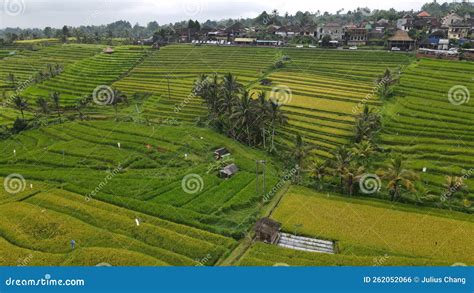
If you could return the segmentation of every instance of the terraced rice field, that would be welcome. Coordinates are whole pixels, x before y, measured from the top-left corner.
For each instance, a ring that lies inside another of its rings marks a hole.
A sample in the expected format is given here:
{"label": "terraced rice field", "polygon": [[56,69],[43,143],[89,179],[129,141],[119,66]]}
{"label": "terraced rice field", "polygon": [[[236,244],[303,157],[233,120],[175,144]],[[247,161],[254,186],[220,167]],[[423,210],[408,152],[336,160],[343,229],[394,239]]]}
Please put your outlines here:
{"label": "terraced rice field", "polygon": [[367,266],[380,265],[451,265],[460,262],[471,266],[474,262],[472,240],[474,233],[474,221],[470,215],[453,212],[445,212],[434,209],[416,209],[410,206],[397,204],[392,205],[379,201],[349,199],[329,194],[320,194],[301,187],[292,187],[288,192],[272,215],[273,219],[282,223],[284,232],[316,238],[336,241],[339,253],[335,255],[300,251],[259,243],[253,245],[240,261],[240,265],[330,265],[363,265]]}
{"label": "terraced rice field", "polygon": [[[5,107],[4,107],[0,105],[0,126],[10,126],[18,116],[19,117],[21,118],[21,114],[17,111],[13,109]],[[31,118],[32,116],[30,113],[26,112],[25,114],[25,118]]]}
{"label": "terraced rice field", "polygon": [[[94,265],[103,261],[118,265],[194,265],[205,259],[205,265],[211,265],[236,244],[232,237],[238,238],[248,229],[258,213],[260,196],[255,193],[255,159],[266,159],[263,153],[249,149],[206,129],[161,126],[156,128],[129,123],[89,122],[85,123],[67,123],[29,131],[1,143],[0,176],[5,177],[13,173],[21,174],[25,179],[23,191],[17,194],[0,193],[0,213],[6,220],[0,224],[0,251],[11,251],[0,263],[12,265],[20,255],[30,254],[34,256],[31,264]],[[215,172],[207,173],[208,164],[214,161],[213,150],[222,145],[228,148],[240,170],[237,175],[227,180],[218,178]],[[274,165],[267,168],[267,186],[276,185],[277,171]],[[186,190],[182,184],[184,177],[191,174],[202,178],[189,185]],[[74,239],[80,249],[72,250],[68,244]]]}
{"label": "terraced rice field", "polygon": [[364,107],[358,103],[365,100],[368,105],[378,107],[381,103],[373,92],[375,87],[374,80],[388,68],[397,72],[397,68],[407,66],[412,60],[411,55],[382,52],[375,52],[298,49],[284,49],[283,53],[291,58],[291,62],[283,68],[272,73],[268,78],[272,80],[272,85],[268,87],[260,86],[256,88],[270,91],[276,87],[284,90],[281,95],[285,110],[290,118],[288,127],[281,133],[281,145],[285,147],[293,141],[294,134],[299,133],[303,135],[306,141],[314,146],[314,155],[323,159],[331,157],[331,151],[343,144],[347,144],[352,133],[354,115],[360,112]]}
{"label": "terraced rice field", "polygon": [[[18,83],[23,83],[32,79],[34,75],[40,70],[44,70],[48,64],[61,64],[66,66],[75,62],[94,55],[100,52],[100,47],[93,45],[78,45],[73,44],[67,45],[45,47],[35,51],[29,50],[16,51],[15,55],[6,57],[0,60],[0,91],[11,89],[11,85],[7,81],[7,77],[9,73],[13,73]],[[28,86],[32,84],[27,83]]]}
{"label": "terraced rice field", "polygon": [[[422,173],[422,180],[427,183],[430,189],[439,196],[447,190],[443,185],[446,175],[451,175],[463,177],[470,190],[470,200],[474,200],[474,182],[472,178],[474,167],[474,136],[472,132],[474,125],[474,107],[469,98],[474,92],[474,68],[471,63],[423,59],[419,62],[409,67],[403,75],[394,101],[386,105],[384,112],[384,126],[381,139],[386,149],[403,154],[407,159],[408,166]],[[426,167],[426,173],[421,171]],[[459,100],[455,98],[457,92]],[[450,102],[450,95],[454,103]]]}
{"label": "terraced rice field", "polygon": [[121,46],[114,48],[114,54],[108,54],[100,53],[88,58],[83,58],[79,61],[66,68],[65,71],[56,77],[36,85],[28,89],[24,94],[30,97],[48,96],[52,92],[60,92],[63,100],[66,105],[72,103],[85,95],[92,95],[95,88],[104,85],[109,85],[127,75],[130,70],[144,59],[148,51],[144,48],[139,46]]}
{"label": "terraced rice field", "polygon": [[257,81],[271,65],[277,51],[276,49],[264,48],[215,47],[182,45],[173,45],[164,47],[154,53],[141,64],[133,69],[127,77],[115,83],[114,86],[130,94],[139,91],[154,94],[145,103],[144,116],[151,120],[170,119],[188,122],[194,121],[197,117],[205,115],[205,108],[200,99],[191,99],[185,100],[191,92],[194,82],[200,74],[212,74],[216,73],[220,75],[230,72],[237,76],[240,82],[249,85]]}

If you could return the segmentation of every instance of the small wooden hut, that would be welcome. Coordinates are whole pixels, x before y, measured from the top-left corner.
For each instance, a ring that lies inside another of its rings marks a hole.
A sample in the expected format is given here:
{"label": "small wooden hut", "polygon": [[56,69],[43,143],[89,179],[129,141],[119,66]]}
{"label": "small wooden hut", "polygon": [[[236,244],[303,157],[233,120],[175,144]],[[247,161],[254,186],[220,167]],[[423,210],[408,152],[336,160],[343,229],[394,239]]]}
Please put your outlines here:
{"label": "small wooden hut", "polygon": [[219,160],[227,156],[229,156],[231,155],[230,151],[223,147],[218,149],[214,152],[214,156],[216,160]]}
{"label": "small wooden hut", "polygon": [[114,50],[110,47],[108,47],[104,49],[103,52],[105,54],[113,54],[114,52]]}
{"label": "small wooden hut", "polygon": [[257,221],[257,222],[254,229],[256,234],[256,240],[261,241],[266,243],[275,244],[278,242],[279,238],[279,233],[281,228],[281,224],[267,217],[264,217]]}
{"label": "small wooden hut", "polygon": [[225,178],[227,179],[231,177],[237,173],[238,172],[238,168],[235,164],[231,164],[223,168],[219,171],[219,175],[221,178]]}

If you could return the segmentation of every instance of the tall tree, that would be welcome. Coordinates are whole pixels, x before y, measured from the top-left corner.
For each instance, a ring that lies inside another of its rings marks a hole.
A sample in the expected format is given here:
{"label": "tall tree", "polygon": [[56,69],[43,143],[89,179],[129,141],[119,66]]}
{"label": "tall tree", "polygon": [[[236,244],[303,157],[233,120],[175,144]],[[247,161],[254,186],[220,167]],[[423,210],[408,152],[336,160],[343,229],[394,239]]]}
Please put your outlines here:
{"label": "tall tree", "polygon": [[50,95],[53,105],[54,109],[55,109],[59,119],[60,118],[61,118],[60,100],[60,93],[58,92],[54,92]]}
{"label": "tall tree", "polygon": [[388,182],[387,186],[390,192],[390,199],[393,201],[399,198],[403,189],[410,191],[415,191],[414,187],[415,181],[419,179],[419,176],[414,172],[405,168],[404,167],[403,160],[401,156],[397,155],[389,161],[389,163],[387,167],[378,171],[381,177],[381,178],[387,180]]}
{"label": "tall tree", "polygon": [[110,103],[114,109],[115,113],[115,120],[118,121],[118,109],[121,103],[122,104],[128,104],[128,99],[126,95],[122,92],[120,90],[114,89],[113,88],[113,93],[111,103]]}
{"label": "tall tree", "polygon": [[49,106],[49,105],[46,99],[42,97],[39,97],[37,100],[37,105],[39,108],[41,113],[45,114],[49,114],[50,111]]}
{"label": "tall tree", "polygon": [[377,78],[375,84],[376,82],[377,90],[378,94],[381,99],[386,99],[390,97],[393,93],[393,85],[397,82],[398,78],[394,76],[389,68],[387,68],[383,74]]}
{"label": "tall tree", "polygon": [[23,98],[19,96],[15,96],[15,97],[13,100],[14,107],[19,110],[22,116],[23,121],[24,119],[24,111],[28,109],[28,105],[27,101]]}
{"label": "tall tree", "polygon": [[278,126],[282,126],[286,124],[288,120],[287,116],[285,115],[281,109],[281,105],[271,100],[270,99],[269,116],[268,114],[269,119],[269,123],[271,128],[271,147],[270,151],[274,151],[275,149],[275,131]]}

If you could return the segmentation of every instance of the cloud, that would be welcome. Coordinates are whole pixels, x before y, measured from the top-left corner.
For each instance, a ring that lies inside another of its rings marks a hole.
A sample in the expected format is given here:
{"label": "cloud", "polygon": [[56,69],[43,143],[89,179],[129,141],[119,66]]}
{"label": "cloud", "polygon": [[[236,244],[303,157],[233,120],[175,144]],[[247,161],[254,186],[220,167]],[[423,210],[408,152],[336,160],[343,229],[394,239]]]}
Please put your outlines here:
{"label": "cloud", "polygon": [[[312,12],[321,11],[335,12],[344,7],[345,11],[352,10],[358,7],[368,7],[372,9],[387,9],[393,7],[397,9],[419,9],[424,1],[411,1],[403,0],[390,2],[375,0],[349,0],[327,1],[315,1],[295,0],[289,1],[273,0],[259,0],[255,1],[243,0],[229,0],[225,1],[211,0],[180,0],[176,1],[170,0],[0,0],[1,5],[0,18],[0,27],[43,27],[47,26],[60,27],[65,24],[75,26],[87,24],[105,24],[121,19],[136,23],[145,24],[150,21],[155,20],[162,24],[184,20],[192,18],[201,21],[210,20],[219,20],[229,18],[240,18],[254,17],[264,10],[268,12],[277,9],[282,15],[286,12],[293,14],[299,10]],[[6,12],[5,7],[17,3],[23,4],[23,12],[15,16]]]}

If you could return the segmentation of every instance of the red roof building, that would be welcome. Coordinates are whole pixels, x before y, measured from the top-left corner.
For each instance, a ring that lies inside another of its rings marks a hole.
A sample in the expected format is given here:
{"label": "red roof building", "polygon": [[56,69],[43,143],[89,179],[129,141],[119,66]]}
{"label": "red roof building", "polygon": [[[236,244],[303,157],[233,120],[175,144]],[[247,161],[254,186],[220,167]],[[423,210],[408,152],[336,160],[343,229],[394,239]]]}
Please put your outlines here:
{"label": "red roof building", "polygon": [[421,12],[416,16],[420,18],[427,17],[431,17],[431,16],[428,12],[424,11]]}

